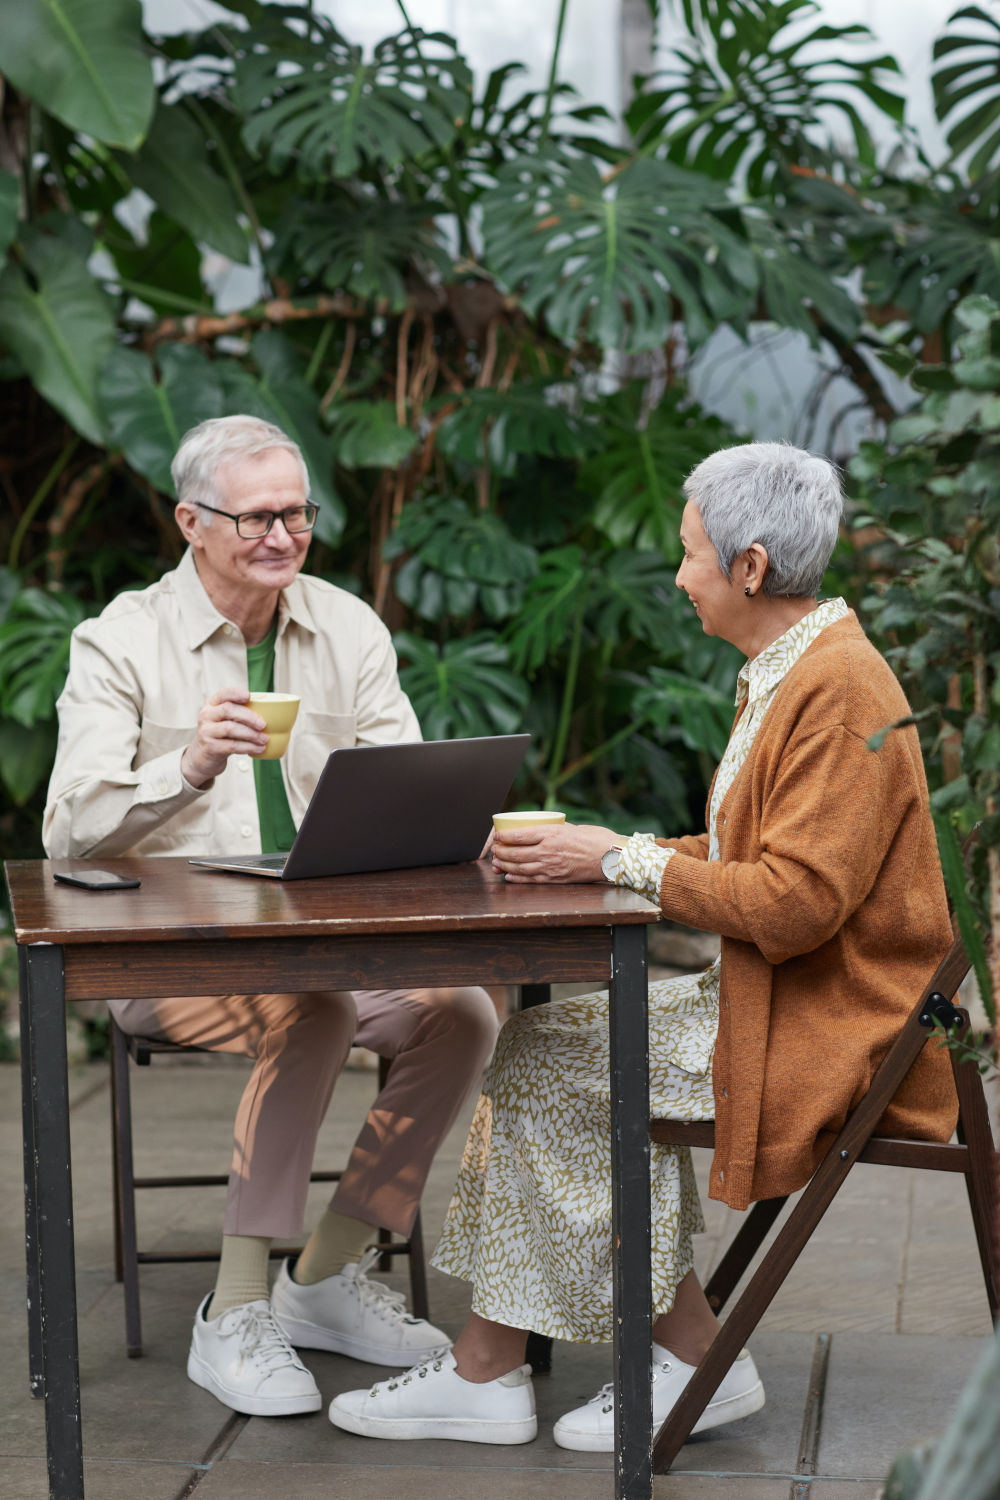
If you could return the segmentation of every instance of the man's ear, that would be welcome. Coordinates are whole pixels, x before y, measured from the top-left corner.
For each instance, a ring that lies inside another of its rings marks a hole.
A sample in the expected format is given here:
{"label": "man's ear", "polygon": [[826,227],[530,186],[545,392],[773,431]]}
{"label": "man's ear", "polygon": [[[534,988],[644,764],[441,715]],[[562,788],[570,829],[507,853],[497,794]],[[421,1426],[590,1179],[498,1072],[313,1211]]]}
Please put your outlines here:
{"label": "man's ear", "polygon": [[200,530],[195,508],[186,502],[178,502],[175,507],[174,517],[186,541],[192,545],[200,545]]}

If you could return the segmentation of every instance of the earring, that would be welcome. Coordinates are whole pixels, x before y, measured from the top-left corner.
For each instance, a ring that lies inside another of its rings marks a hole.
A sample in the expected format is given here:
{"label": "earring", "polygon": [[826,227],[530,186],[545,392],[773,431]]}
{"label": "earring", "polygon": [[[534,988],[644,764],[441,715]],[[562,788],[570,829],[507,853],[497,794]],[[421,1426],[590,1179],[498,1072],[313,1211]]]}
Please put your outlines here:
{"label": "earring", "polygon": [[749,586],[745,587],[745,596],[750,599],[752,596]]}

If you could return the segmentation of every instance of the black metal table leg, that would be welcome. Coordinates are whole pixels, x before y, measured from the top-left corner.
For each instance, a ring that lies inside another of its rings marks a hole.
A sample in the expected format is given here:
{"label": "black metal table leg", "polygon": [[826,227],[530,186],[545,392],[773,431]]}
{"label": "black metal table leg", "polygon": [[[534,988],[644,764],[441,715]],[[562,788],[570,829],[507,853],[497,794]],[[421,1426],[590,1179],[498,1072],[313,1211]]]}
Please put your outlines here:
{"label": "black metal table leg", "polygon": [[[526,1362],[530,1365],[533,1375],[551,1373],[552,1363],[552,1337],[531,1331],[528,1336],[525,1355]],[[522,1010],[550,1002],[551,986],[547,983],[520,985],[520,1006]]]}
{"label": "black metal table leg", "polygon": [[615,1500],[650,1500],[652,1493],[652,1411],[650,1369],[652,1326],[647,960],[645,927],[618,926],[613,930],[610,996],[611,1116],[613,1184],[615,1465]]}
{"label": "black metal table leg", "polygon": [[31,1030],[28,1020],[26,949],[18,948],[20,987],[20,1042],[25,1210],[26,1298],[28,1326],[29,1381],[32,1398],[40,1398],[44,1393],[42,1358],[38,1260],[35,1126],[32,1093]]}
{"label": "black metal table leg", "polygon": [[38,1315],[44,1387],[50,1500],[84,1500],[83,1482],[67,1072],[63,954],[58,945],[39,944],[27,947],[22,972],[22,1006],[30,1055],[30,1095],[33,1118],[35,1211],[37,1233]]}

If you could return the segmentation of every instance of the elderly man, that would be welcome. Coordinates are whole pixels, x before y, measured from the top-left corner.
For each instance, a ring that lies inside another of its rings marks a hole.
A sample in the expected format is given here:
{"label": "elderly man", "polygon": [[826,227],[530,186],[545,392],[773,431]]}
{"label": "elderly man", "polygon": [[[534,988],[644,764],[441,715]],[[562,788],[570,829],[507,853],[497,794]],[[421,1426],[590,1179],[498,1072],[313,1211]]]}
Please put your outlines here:
{"label": "elderly man", "polygon": [[[420,739],[420,727],[399,682],[389,633],[368,606],[320,579],[301,573],[317,511],[301,451],[280,429],[248,415],[206,421],[186,434],[173,462],[177,521],[188,547],[178,567],[145,590],[126,592],[74,632],[68,680],[59,703],[59,743],[45,812],[44,839],[50,856],[194,855],[287,850],[331,748]],[[492,1003],[480,988],[244,995],[113,1002],[116,1018],[125,1031],[252,1057],[254,1068],[239,1105],[217,1283],[197,1311],[187,1369],[190,1378],[237,1412],[281,1416],[320,1409],[319,1388],[291,1346],[320,1348],[387,1365],[409,1365],[449,1341],[431,1324],[408,1316],[402,1299],[366,1276],[374,1224],[409,1234],[432,1157],[491,1052],[497,1026]],[[392,1071],[363,1125],[333,1199],[296,1261],[283,1263],[269,1298],[266,1264],[272,1239],[300,1233],[317,1132],[352,1043],[394,1059]],[[284,760],[262,761],[265,722],[248,706],[250,689],[300,693],[302,710]]]}

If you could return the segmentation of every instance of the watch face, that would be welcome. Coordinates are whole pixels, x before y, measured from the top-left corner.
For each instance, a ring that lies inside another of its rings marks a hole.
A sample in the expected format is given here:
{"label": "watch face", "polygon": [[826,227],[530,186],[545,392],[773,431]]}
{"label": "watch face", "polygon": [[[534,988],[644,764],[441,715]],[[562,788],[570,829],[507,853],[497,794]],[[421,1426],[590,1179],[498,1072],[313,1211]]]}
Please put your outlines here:
{"label": "watch face", "polygon": [[619,868],[621,860],[621,853],[619,848],[611,848],[602,857],[601,864],[603,873],[606,879],[613,882]]}

